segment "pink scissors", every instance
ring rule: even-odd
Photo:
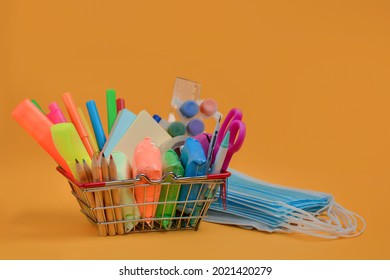
[[[218,133],[213,153],[213,159],[215,159],[216,155],[221,144],[227,132],[230,131],[229,147],[221,170],[223,171],[227,170],[227,168],[234,153],[236,153],[241,147],[244,141],[246,133],[246,125],[242,121],[243,113],[238,109],[234,108],[230,110],[221,126],[221,127]]]

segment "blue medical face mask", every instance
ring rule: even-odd
[[[253,228],[269,232],[299,232],[325,238],[351,237],[356,236],[363,232],[365,227],[365,222],[362,217],[345,209],[335,202],[332,195],[320,192],[302,190],[275,185],[253,178],[234,170],[229,170],[233,175],[229,178],[228,185],[227,210],[222,207],[221,201],[217,201],[211,205],[206,221],[229,224],[234,224],[246,228]],[[361,219],[363,226],[361,230],[357,229],[358,223],[357,219]]]

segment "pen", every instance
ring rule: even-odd
[[[66,118],[65,117],[60,108],[56,102],[53,102],[48,105],[50,111],[47,115],[47,116],[54,124],[67,122]]]
[[[111,181],[119,180],[118,179],[118,177],[116,165],[112,155],[110,156],[109,165],[109,176]],[[121,204],[121,200],[119,191],[120,190],[116,189],[111,190],[114,205],[117,206]],[[115,220],[117,221],[122,221],[123,217],[122,208],[114,208],[115,216]],[[123,235],[124,233],[124,224],[121,222],[117,224],[117,231],[118,235]]]
[[[99,114],[94,100],[89,100],[86,104],[90,118],[93,128],[98,146],[99,150],[103,150],[102,149],[106,141],[106,137],[104,132]]]
[[[125,108],[125,100],[122,98],[117,98],[116,101],[117,110],[117,114],[119,114],[120,111]]]
[[[114,214],[113,207],[112,194],[110,190],[105,190],[103,196],[104,206],[106,207],[105,211],[107,220],[107,222],[113,222],[114,220]],[[110,181],[109,171],[109,167],[106,159],[104,155],[104,153],[101,162],[101,167],[102,179],[105,183],[106,182]],[[109,225],[108,223],[108,235],[112,236],[116,234],[115,224],[110,223]]]
[[[222,170],[222,166],[223,166],[229,146],[230,136],[230,131],[228,131],[225,135],[225,136],[217,153],[211,170],[211,174],[216,174],[222,172],[220,171],[225,171],[227,170]]]
[[[108,134],[109,134],[114,123],[117,115],[116,95],[116,94],[115,90],[111,89],[108,89],[106,92],[106,104],[107,110],[108,130]]]
[[[73,123],[85,147],[90,157],[92,157],[93,153],[93,150],[89,142],[87,133],[83,125],[77,112],[76,107],[70,94],[71,93],[64,93],[62,97],[63,101],[65,105],[72,123]]]
[[[216,142],[218,133],[220,128],[221,116],[219,116],[213,135],[211,139],[208,151],[207,158],[207,165],[206,172],[208,173],[209,170],[211,166],[213,158],[212,158]]]
[[[101,224],[105,222],[105,217],[104,210],[102,209],[97,209],[96,212],[96,216],[98,223],[99,236],[107,236],[107,230],[105,224]],[[91,166],[92,180],[94,182],[100,182],[100,169],[96,155],[93,155],[92,160]],[[95,203],[97,208],[102,207],[104,207],[103,199],[101,195],[102,191],[96,191],[95,193],[94,191],[95,197]]]
[[[79,106],[78,108],[78,112],[80,116],[80,118],[85,128],[88,135],[89,140],[92,148],[94,152],[94,154],[97,153],[101,152],[100,151],[97,144],[96,139],[92,131],[92,128],[89,122],[87,122],[87,120],[83,111]]]

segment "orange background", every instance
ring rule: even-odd
[[[390,259],[388,206],[390,194],[389,164],[390,70],[390,3],[386,1],[121,1],[37,1],[1,1],[0,31],[1,130],[0,145],[2,149],[0,210],[0,258],[7,259],[385,259]],[[363,216],[367,222],[366,232],[358,238],[328,241],[296,234],[270,234],[203,222],[198,232],[176,232],[141,234],[99,238],[96,230],[81,214],[66,182],[55,170],[55,163],[10,117],[11,110],[25,97],[36,99],[46,111],[51,100],[61,102],[62,93],[70,91],[78,104],[83,106],[88,99],[95,99],[105,123],[105,89],[115,88],[118,95],[126,98],[128,108],[135,112],[145,109],[152,113],[167,114],[174,81],[178,75],[203,83],[202,98],[212,97],[218,100],[221,113],[234,106],[243,109],[248,132],[245,144],[230,166],[251,175],[275,183],[331,193],[339,203]]]

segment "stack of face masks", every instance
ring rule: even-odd
[[[355,237],[362,233],[365,228],[365,222],[362,217],[344,208],[335,202],[332,195],[320,192],[295,189],[271,184],[248,176],[235,170],[230,169],[231,175],[228,181],[228,193],[226,210],[222,205],[221,199],[213,203],[210,207],[206,221],[218,223],[235,225],[250,229],[253,228],[263,231],[272,232],[292,232],[301,233],[324,238]],[[358,220],[361,220],[361,228],[358,230]]]

